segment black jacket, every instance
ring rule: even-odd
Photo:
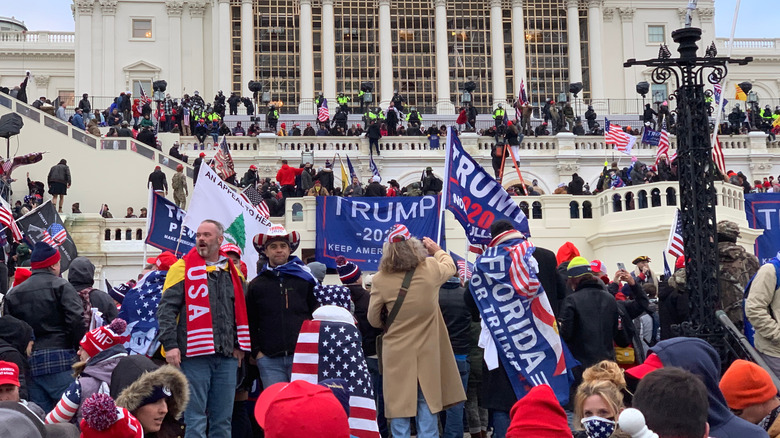
[[[153,191],[168,191],[168,187],[166,175],[160,170],[155,170],[149,176],[148,181],[152,186]]]
[[[88,288],[92,289],[89,294],[91,307],[98,309],[102,314],[103,319],[109,324],[118,316],[118,310],[114,304],[112,299],[106,292],[92,288],[94,281],[95,266],[90,260],[85,257],[76,257],[69,266],[68,276],[68,280],[75,290],[78,291]]]
[[[33,331],[30,325],[10,315],[6,315],[0,318],[0,360],[15,363],[18,367],[20,371],[19,377],[20,383],[20,388],[19,393],[21,399],[28,400],[28,387],[31,377],[30,368],[26,354],[27,347],[33,336]]]
[[[673,337],[672,326],[680,324],[688,319],[690,311],[689,308],[689,295],[684,291],[680,291],[675,287],[671,286],[665,278],[664,281],[659,282],[658,289],[659,305],[660,335],[661,340],[669,339]]]
[[[28,280],[13,289],[6,295],[3,303],[4,315],[11,315],[29,324],[33,329],[35,336],[34,350],[55,349],[77,349],[79,343],[86,331],[83,321],[83,310],[82,301],[73,287],[67,280],[55,276],[45,269],[35,269]]]
[[[362,347],[365,357],[376,356],[376,337],[382,333],[381,329],[374,328],[368,321],[367,316],[370,293],[359,284],[351,284],[346,286],[350,291],[351,298],[354,304],[354,316],[357,321],[357,325],[362,337]]]
[[[312,313],[318,306],[316,298],[313,292],[315,286],[306,280],[293,276],[278,276],[276,271],[267,270],[260,273],[250,282],[246,298],[253,357],[259,352],[268,357],[277,357],[290,355],[294,353],[299,332],[303,322],[312,317]]]
[[[603,284],[598,280],[584,282],[570,295],[562,301],[559,318],[561,336],[570,348],[572,355],[586,368],[602,360],[615,360],[615,356],[613,340],[620,334],[618,328],[618,312],[616,300],[610,293],[605,290]]]
[[[537,276],[543,287],[550,303],[554,315],[557,317],[559,313],[560,302],[566,297],[566,285],[564,280],[558,273],[556,267],[556,256],[551,250],[540,247],[536,247],[533,253],[533,257],[537,262],[539,269]]]
[[[454,281],[447,281],[441,287],[439,293],[439,304],[447,329],[452,348],[455,355],[467,355],[471,348],[470,334],[471,316],[470,311],[466,304],[465,295],[470,294],[467,289],[461,286],[458,279],[454,277]]]
[[[377,140],[381,138],[381,134],[380,127],[378,123],[374,123],[370,125],[369,126],[367,130],[367,138]]]
[[[372,182],[367,185],[364,192],[364,196],[369,197],[382,197],[386,196],[386,190],[384,186],[377,182]]]

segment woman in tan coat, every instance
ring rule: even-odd
[[[427,236],[422,242],[412,237],[403,225],[396,225],[391,231],[384,246],[379,271],[373,278],[368,314],[370,325],[380,328],[395,305],[404,277],[408,271],[414,270],[408,292],[395,318],[384,336],[382,348],[383,385],[386,417],[390,419],[393,438],[410,438],[410,417],[416,417],[418,438],[438,438],[437,413],[450,406],[466,399],[444,321],[438,303],[439,287],[457,271],[452,258]]]

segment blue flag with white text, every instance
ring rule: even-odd
[[[182,233],[182,220],[186,216],[186,212],[164,197],[153,193],[152,207],[148,214],[149,216],[149,228],[147,234],[146,243],[156,248],[174,253],[178,257],[182,257],[190,251],[195,245],[195,232],[185,227]]]
[[[465,229],[467,238],[470,243],[488,245],[491,240],[489,228],[494,221],[504,219],[513,222],[515,228],[526,236],[530,236],[528,219],[518,205],[488,171],[477,163],[464,149],[454,130],[451,126],[448,131],[445,167],[445,180],[442,194],[444,205],[455,217]]]
[[[745,208],[748,224],[752,229],[763,230],[763,234],[755,240],[754,251],[761,264],[766,263],[777,255],[780,250],[780,193],[751,193],[745,195]]]

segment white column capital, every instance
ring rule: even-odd
[[[334,0],[322,0],[322,5],[323,7],[328,6],[333,6],[334,4]],[[253,0],[247,0],[251,2]]]
[[[605,8],[603,11],[603,15],[604,21],[608,21],[609,22],[613,21],[615,10],[614,8]]]
[[[390,7],[391,0],[378,0],[378,5],[379,7],[386,6]]]
[[[299,4],[301,7],[306,6],[311,7],[312,5],[312,0],[299,0]]]
[[[490,7],[493,8],[501,8],[502,6],[502,0],[490,0]]]
[[[50,76],[48,75],[34,75],[33,78],[35,83],[38,88],[47,88],[50,81]]]
[[[619,14],[622,21],[626,22],[631,21],[633,20],[636,10],[635,8],[629,7],[627,8],[617,8]]]
[[[567,8],[578,8],[579,6],[579,0],[567,0]]]
[[[94,5],[95,1],[93,0],[75,0],[75,8],[78,12],[79,15],[92,15],[94,9]]]
[[[188,4],[189,8],[190,16],[195,17],[202,18],[204,15],[206,7],[206,3],[190,3]]]
[[[713,8],[699,8],[701,9],[697,9],[697,11],[699,15],[700,20],[703,22],[712,22],[713,20],[714,14],[715,12]]]
[[[182,0],[166,0],[166,6],[167,14],[172,17],[177,16],[181,16],[183,9],[184,5]]]
[[[218,0],[218,3],[221,4],[229,4],[230,0]]]
[[[603,0],[587,0],[587,7],[590,8],[601,8],[603,4]]]
[[[523,7],[523,0],[512,0],[511,5],[514,8],[519,7]]]
[[[117,6],[118,0],[100,0],[101,11],[103,15],[115,15]]]
[[[435,0],[435,7],[446,7],[447,5],[447,0]]]
[[[253,4],[253,0],[241,0],[241,3],[244,4],[251,4],[249,5]]]

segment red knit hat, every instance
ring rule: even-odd
[[[106,394],[96,393],[85,400],[81,407],[83,418],[80,424],[82,438],[97,438],[101,437],[112,438],[144,438],[143,430],[140,423],[127,409],[116,406],[112,398]]]
[[[12,287],[18,286],[25,281],[31,276],[31,272],[29,269],[17,267],[14,274],[14,281]]]
[[[130,340],[130,336],[122,336],[127,327],[126,321],[120,318],[115,318],[109,326],[102,326],[94,329],[86,333],[79,344],[90,357],[93,357],[99,353],[115,345],[123,344]]]
[[[676,259],[675,264],[675,270],[677,270],[685,267],[685,258],[684,256],[680,256]]]
[[[529,437],[540,438],[571,438],[572,432],[568,425],[566,414],[560,405],[550,385],[540,385],[532,388],[527,395],[515,403],[510,412],[511,422],[505,438],[525,438]]]
[[[742,410],[752,405],[761,404],[771,399],[777,395],[777,390],[768,372],[754,363],[739,359],[734,362],[723,375],[719,384],[720,389],[723,394],[730,409],[735,410]]]
[[[270,386],[263,391],[257,401],[255,408],[255,416],[258,422],[264,430],[266,438],[308,438],[313,437],[350,438],[349,420],[343,407],[330,389],[301,380],[297,380],[290,383],[278,383]]]

